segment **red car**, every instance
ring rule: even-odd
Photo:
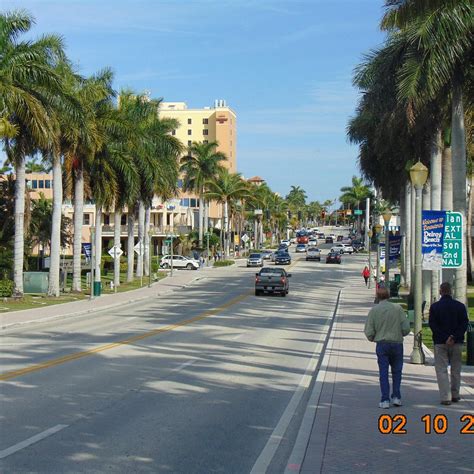
[[[337,264],[341,264],[341,257],[340,253],[332,252],[331,252],[327,255],[326,260],[326,264],[333,263]]]

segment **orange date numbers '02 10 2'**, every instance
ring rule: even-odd
[[[378,421],[378,429],[381,434],[395,434],[399,435],[407,434],[407,417],[403,414],[396,414],[392,415],[384,414],[379,416]],[[422,416],[420,421],[423,423],[425,434],[436,434],[441,435],[446,433],[449,427],[448,418],[443,414],[438,414],[434,415],[429,414]],[[463,414],[460,418],[461,426],[459,430],[460,434],[474,435],[474,414]]]

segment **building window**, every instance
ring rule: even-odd
[[[182,179],[178,179],[177,185],[180,190],[183,186],[183,181]]]
[[[127,216],[126,214],[122,214],[121,219],[121,225],[124,226],[127,224]]]
[[[206,136],[208,135],[208,129],[204,129],[203,131],[203,135]]]
[[[197,207],[197,200],[195,198],[191,198],[190,201],[190,207]]]
[[[83,216],[83,225],[89,226],[90,224],[90,214],[86,213]]]
[[[36,180],[32,180],[32,185],[30,186],[34,189],[37,189],[38,187],[38,181]]]
[[[51,189],[51,180],[45,180],[45,188],[47,189]]]
[[[104,225],[110,225],[110,214],[104,214]]]
[[[39,183],[39,189],[44,189],[44,182],[43,180],[39,180],[38,185]]]
[[[203,140],[204,145],[205,144],[208,144],[209,143],[208,140]]]
[[[230,142],[230,146],[234,145],[233,144],[232,139]]]
[[[171,133],[174,137],[176,135],[176,131],[174,128]]]
[[[192,145],[192,141],[190,140],[188,140],[188,146],[191,146]]]
[[[203,119],[202,123],[206,125],[209,123],[208,119],[207,118],[203,118]]]
[[[180,204],[181,206],[185,207],[189,207],[189,200],[190,202],[189,198],[182,198]]]
[[[188,129],[187,133],[188,135],[192,135],[192,130],[190,129]]]
[[[187,121],[188,124],[192,124],[192,119],[190,118],[188,118]]]

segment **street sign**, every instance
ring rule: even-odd
[[[119,258],[123,253],[122,249],[120,247],[116,246],[114,246],[108,251],[109,255],[113,258]]]
[[[247,240],[250,240],[249,236],[246,234],[244,234],[241,238],[245,243],[249,241]]]
[[[91,257],[91,243],[82,243],[82,252],[86,257],[86,258],[90,259]]]
[[[164,240],[164,243],[167,244],[167,245],[172,243],[173,242],[169,239]]]
[[[462,214],[458,212],[447,212],[445,221],[443,245],[443,261],[442,268],[460,268],[463,264],[463,223]]]
[[[140,256],[142,255],[144,250],[144,246],[140,240],[134,247],[134,250],[137,255]]]
[[[362,215],[363,213],[363,211],[361,210],[356,209],[355,211],[354,209],[354,215]]]

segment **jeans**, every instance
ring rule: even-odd
[[[388,372],[390,365],[392,376],[392,397],[401,399],[401,394],[400,390],[402,374],[403,360],[403,343],[377,342],[376,345],[376,351],[379,368],[379,377],[381,393],[381,401],[390,401],[390,388]]]

